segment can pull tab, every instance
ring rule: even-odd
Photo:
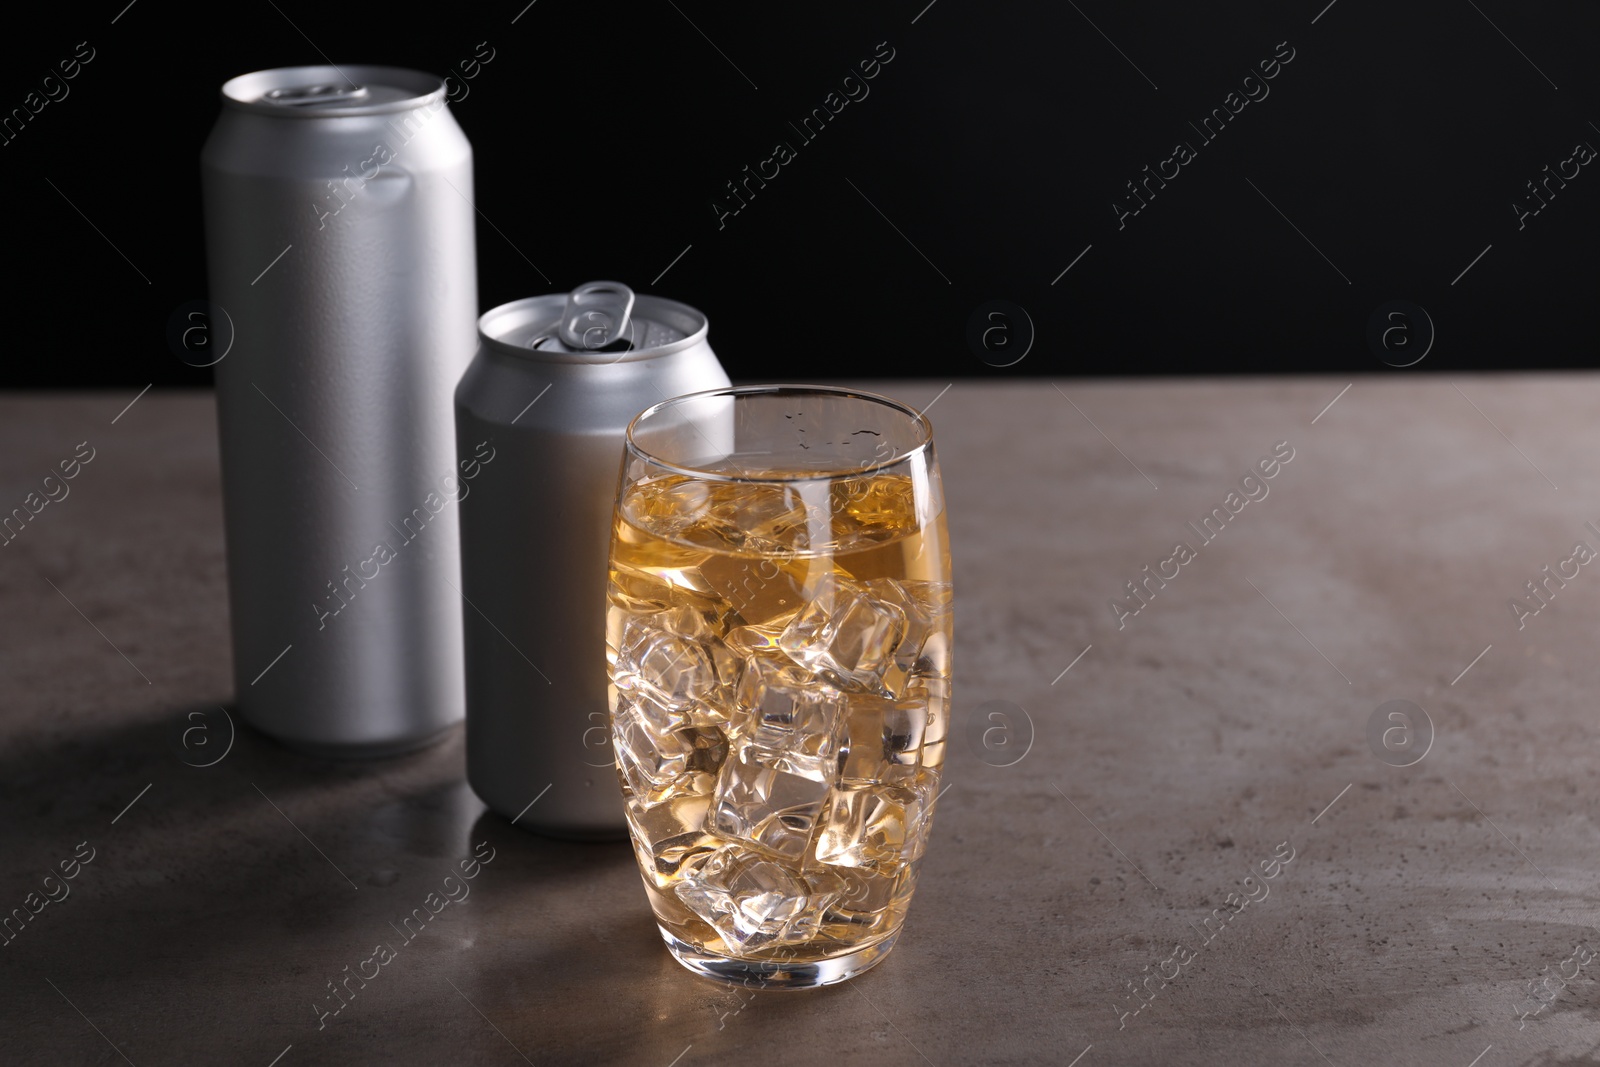
[[[567,297],[558,336],[565,346],[574,351],[592,351],[602,349],[619,340],[627,340],[631,337],[630,320],[635,294],[628,286],[618,282],[596,281],[577,287]]]
[[[266,92],[263,98],[269,102],[288,107],[304,108],[344,104],[365,101],[369,95],[368,87],[351,84],[342,86],[329,83],[278,88]]]

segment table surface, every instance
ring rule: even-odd
[[[660,945],[628,846],[545,841],[487,813],[465,784],[461,732],[425,752],[375,763],[338,763],[295,754],[243,729],[215,766],[187,766],[180,733],[195,724],[222,735],[231,686],[214,405],[209,393],[117,394],[0,396],[0,504],[11,509],[84,440],[96,458],[0,555],[4,697],[0,699],[0,907],[24,907],[62,860],[93,855],[0,953],[4,1063],[155,1063],[704,1064],[1412,1064],[1489,1067],[1595,1062],[1600,1036],[1597,950],[1600,764],[1596,757],[1600,577],[1571,559],[1579,540],[1599,550],[1600,377],[1398,377],[990,384],[901,381],[878,388],[932,410],[947,491],[956,580],[956,720],[933,838],[904,934],[886,962],[857,980],[820,991],[748,993],[690,975]],[[357,968],[481,841],[493,861],[337,1015],[317,1024],[327,984]],[[1281,441],[1294,453],[1247,503],[1229,493]],[[1112,609],[1145,567],[1172,575],[1135,617]],[[1239,511],[1209,543],[1188,526],[1216,508]],[[1509,601],[1544,579],[1548,606],[1519,618]],[[1377,710],[1392,699],[1415,703],[1409,724]]]

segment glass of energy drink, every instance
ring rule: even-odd
[[[722,388],[667,400],[642,412],[628,428],[610,548],[607,641],[613,743],[630,826],[648,897],[668,948],[691,971],[751,985],[798,988],[840,982],[873,966],[890,951],[904,921],[931,825],[948,733],[952,632],[950,565],[942,491],[929,421],[916,411],[881,396],[853,390],[802,386]]]

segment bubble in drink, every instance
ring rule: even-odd
[[[948,711],[951,617],[944,515],[921,515],[909,476],[876,472],[842,480],[724,481],[673,474],[631,485],[617,510],[612,550],[607,626],[615,750],[635,845],[657,920],[672,937],[709,952],[742,958],[814,961],[847,955],[894,936],[903,921],[938,795]]]

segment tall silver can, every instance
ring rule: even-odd
[[[520,826],[564,838],[624,838],[627,828],[611,750],[605,648],[605,603],[610,525],[627,424],[644,408],[682,393],[727,386],[730,382],[707,342],[707,318],[685,304],[633,292],[619,283],[596,282],[567,293],[529,298],[494,308],[479,319],[479,351],[455,393],[459,457],[471,461],[488,440],[494,459],[482,469],[461,509],[467,681],[467,760],[469,781],[481,800]]]
[[[452,390],[472,357],[477,309],[471,147],[446,106],[443,80],[420,72],[379,66],[313,66],[262,71],[231,79],[222,88],[222,112],[201,154],[210,295],[215,314],[231,320],[234,342],[216,370],[236,694],[242,718],[289,745],[333,754],[378,755],[417,747],[443,734],[464,715],[457,502],[466,487],[453,452]]]

